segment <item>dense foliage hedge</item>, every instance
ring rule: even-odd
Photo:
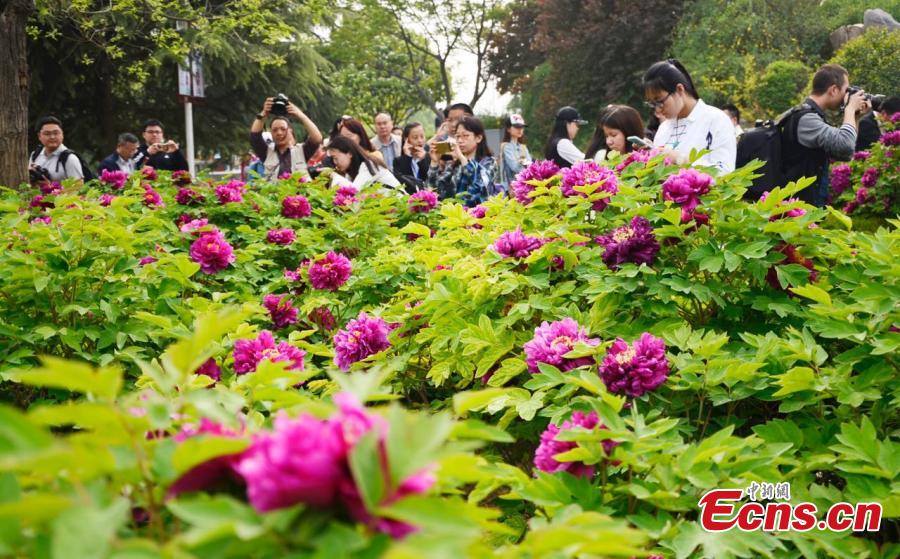
[[[887,557],[896,551],[900,495],[900,449],[897,444],[900,242],[896,219],[861,233],[840,210],[813,208],[791,198],[806,182],[775,190],[759,203],[742,202],[753,168],[714,178],[653,160],[611,162],[614,173],[590,166],[517,185],[518,199],[495,199],[471,211],[453,201],[434,206],[426,195],[410,200],[378,189],[336,192],[322,179],[219,185],[161,173],[26,193],[6,192],[0,204],[0,373],[8,406],[0,407],[0,549],[5,554],[40,557],[585,557],[788,557]],[[883,503],[885,519],[880,533],[852,535],[826,532],[704,532],[696,521],[698,497],[712,487],[745,487],[754,481],[790,481],[793,501]]]

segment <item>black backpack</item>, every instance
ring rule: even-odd
[[[81,166],[83,175],[83,181],[86,182],[96,179],[96,177],[89,167],[79,155],[74,151],[66,149],[59,155],[56,166],[58,171],[61,165],[64,169],[69,156],[74,156],[79,162]],[[30,161],[34,162],[43,148],[39,147],[31,154]]]
[[[777,187],[786,185],[788,181],[785,171],[785,164],[784,141],[785,134],[796,133],[796,126],[791,126],[795,121],[799,121],[800,115],[813,111],[808,105],[800,105],[792,108],[778,116],[775,121],[769,120],[742,134],[738,142],[735,167],[739,168],[757,159],[765,162],[764,166],[756,171],[762,175],[754,180],[752,185],[745,194],[744,198],[751,201],[756,201],[765,192]]]

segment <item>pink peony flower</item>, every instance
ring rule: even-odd
[[[524,205],[530,204],[532,199],[529,195],[536,188],[527,181],[544,181],[558,174],[560,170],[554,161],[546,160],[539,160],[534,162],[526,168],[519,172],[510,186],[510,190],[515,198]]]
[[[160,194],[153,189],[148,183],[144,187],[143,203],[149,207],[164,207],[165,205]]]
[[[211,378],[215,381],[219,381],[221,378],[221,370],[214,358],[209,358],[194,371],[194,374],[207,376]]]
[[[390,347],[388,336],[390,328],[381,317],[370,317],[364,312],[360,312],[359,316],[348,323],[344,329],[338,331],[334,337],[335,351],[334,363],[343,371],[349,370],[352,364],[384,350]]]
[[[888,132],[884,134],[880,137],[880,143],[886,146],[893,146],[900,145],[900,130],[893,130],[895,131]],[[899,113],[895,113],[894,117],[896,117]]]
[[[575,191],[575,187],[595,185],[602,182],[602,185],[594,192],[608,192],[613,195],[618,192],[616,175],[611,169],[602,166],[592,160],[578,162],[571,167],[562,170],[561,190],[564,196],[569,197],[578,196],[587,197],[587,193]],[[608,206],[609,197],[595,201],[592,205],[592,209],[600,212]]]
[[[356,188],[350,185],[345,185],[337,188],[336,194],[333,200],[333,205],[340,207],[345,207],[357,202],[359,200],[354,196],[359,192]]]
[[[551,473],[566,471],[577,477],[591,478],[594,474],[595,467],[581,462],[560,462],[553,457],[575,448],[579,445],[574,441],[557,441],[556,436],[562,431],[569,431],[578,428],[589,430],[600,429],[607,429],[599,421],[597,413],[593,411],[586,415],[578,411],[574,411],[570,419],[558,426],[550,424],[540,438],[541,442],[536,450],[534,458],[534,464],[537,469],[544,472]],[[617,443],[606,439],[602,444],[605,453],[608,457]]]
[[[55,207],[55,202],[46,200],[43,195],[35,195],[31,200],[29,204],[29,208],[38,208],[43,211],[44,210],[51,209]]]
[[[99,179],[101,183],[112,187],[117,190],[122,190],[129,175],[123,171],[110,171],[104,168],[101,172]]]
[[[316,507],[325,507],[334,504],[339,483],[345,476],[345,460],[346,450],[338,424],[316,418],[308,414],[292,419],[281,413],[274,419],[274,428],[271,432],[258,434],[235,467],[247,483],[247,495],[252,506],[260,513],[287,507],[300,503]]]
[[[214,274],[223,270],[236,260],[232,248],[218,230],[204,232],[191,244],[190,253],[191,259],[201,265],[201,272],[208,274]]]
[[[528,370],[532,373],[539,372],[538,364],[543,363],[555,366],[562,371],[568,371],[578,367],[592,365],[595,361],[592,356],[569,358],[565,357],[579,342],[588,346],[595,347],[601,344],[599,338],[590,338],[586,329],[581,327],[573,318],[564,318],[563,320],[550,323],[544,321],[534,332],[534,338],[524,345]]]
[[[870,151],[861,151],[854,153],[852,160],[856,161],[864,161],[868,159],[871,155]]]
[[[311,311],[307,316],[308,320],[319,328],[326,331],[332,331],[336,325],[336,321],[330,310],[326,307],[319,307]]]
[[[152,256],[148,256],[141,258],[139,261],[139,265],[143,267],[147,265],[158,261],[158,259]]]
[[[272,229],[267,232],[267,242],[280,245],[287,245],[292,244],[296,237],[295,232],[291,229],[286,228],[282,229]]]
[[[236,374],[247,374],[255,371],[261,361],[266,360],[273,362],[290,362],[289,370],[304,370],[304,362],[305,352],[286,342],[280,342],[277,346],[270,331],[262,330],[256,339],[235,340],[233,353]]]
[[[192,177],[188,171],[181,170],[177,170],[172,173],[172,180],[174,184],[181,186],[185,186],[190,185],[192,181]]]
[[[664,341],[646,332],[629,346],[623,339],[617,338],[608,351],[600,367],[599,373],[608,390],[613,393],[626,395],[630,397],[639,397],[664,383],[669,373],[669,366],[665,353]]]
[[[203,203],[205,200],[204,196],[193,189],[186,187],[181,187],[176,194],[176,202],[181,205],[189,205]]]
[[[483,205],[479,205],[471,208],[467,208],[468,213],[473,217],[477,219],[481,219],[485,217],[486,213],[486,209]]]
[[[865,170],[862,176],[861,181],[862,186],[866,188],[873,188],[876,184],[878,180],[879,176],[879,169],[872,167]]]
[[[232,180],[225,184],[215,187],[215,193],[221,205],[224,205],[230,203],[238,203],[243,201],[243,196],[245,189],[245,183],[238,180]]]
[[[352,518],[374,530],[388,535],[394,539],[401,539],[419,530],[416,526],[403,521],[374,516],[368,511],[356,486],[351,478],[344,478],[339,487],[340,498]],[[389,489],[378,506],[387,506],[408,496],[426,494],[436,481],[436,477],[428,468],[405,479],[394,489]]]
[[[614,229],[611,233],[597,238],[597,242],[606,248],[602,257],[605,264],[611,269],[616,270],[621,264],[628,263],[652,265],[660,246],[655,237],[653,229],[648,221],[644,217],[636,216],[631,220],[630,224]]]
[[[307,274],[312,288],[334,291],[341,287],[350,277],[352,270],[352,265],[350,260],[343,255],[330,251],[325,257],[315,261],[310,265]]]
[[[787,217],[800,217],[806,214],[806,210],[802,208],[794,208],[782,213],[776,213],[769,217],[769,221],[775,221]],[[780,205],[787,205],[799,202],[801,201],[797,198],[789,198],[789,199],[781,201]],[[761,196],[759,201],[762,202],[766,200],[770,192],[766,191]]]
[[[140,169],[144,179],[152,181],[157,180],[157,173],[154,167],[146,166]]]
[[[52,222],[52,218],[49,216],[44,216],[36,217],[30,221],[31,226],[32,225],[41,224],[49,224]]]
[[[269,312],[275,327],[280,329],[297,322],[298,309],[293,306],[293,302],[289,297],[280,295],[270,294],[264,298],[264,306]]]
[[[657,154],[657,150],[634,150],[626,155],[623,160],[616,165],[615,170],[617,173],[621,173],[625,169],[633,163],[645,163]]]
[[[810,284],[817,281],[818,274],[812,261],[802,256],[796,246],[781,242],[775,250],[784,254],[784,257],[777,265],[798,264],[803,266],[809,270],[809,274],[808,279]],[[784,290],[781,286],[777,276],[776,265],[774,265],[767,271],[767,281],[772,288],[778,290]]]
[[[437,205],[438,201],[437,195],[433,191],[427,190],[421,190],[409,196],[407,202],[409,211],[413,213],[427,213],[434,209]]]
[[[709,175],[692,168],[683,168],[676,174],[670,175],[663,184],[663,194],[665,200],[672,201],[682,207],[683,211],[682,221],[684,222],[684,210],[692,214],[694,209],[701,203],[700,196],[709,192],[714,182],[713,178]]]
[[[111,206],[112,201],[117,197],[111,194],[105,193],[100,196],[99,202],[101,206],[106,207]]]
[[[849,165],[845,164],[841,164],[833,167],[831,171],[830,183],[832,191],[835,196],[839,195],[851,186],[851,175],[852,171]]]
[[[45,182],[40,183],[39,188],[42,194],[47,195],[56,195],[62,192],[62,185],[58,182]]]
[[[524,258],[528,256],[535,250],[541,247],[543,243],[541,238],[526,235],[522,233],[521,227],[517,227],[515,231],[509,231],[502,234],[491,247],[500,255],[506,258]]]
[[[304,218],[311,215],[311,206],[307,198],[301,195],[297,195],[293,196],[287,196],[282,201],[282,215],[287,218]]]
[[[291,177],[291,173],[289,172],[284,172],[280,174],[279,173],[278,179],[281,180],[289,179]]]
[[[186,233],[193,233],[199,231],[204,228],[208,226],[208,219],[204,218],[194,219],[182,224],[179,228],[180,231]],[[211,227],[212,230],[218,230],[214,227]]]
[[[244,453],[240,453],[218,456],[198,464],[180,476],[170,487],[166,494],[166,498],[173,498],[180,494],[189,492],[204,491],[228,481],[240,482],[240,478],[235,468]],[[241,434],[208,419],[202,418],[198,426],[185,426],[173,438],[176,442],[181,443],[193,437],[205,435],[226,438],[240,438]]]

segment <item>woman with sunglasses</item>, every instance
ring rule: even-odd
[[[693,164],[713,167],[721,174],[729,173],[735,169],[736,145],[734,129],[728,116],[719,109],[708,105],[700,98],[686,69],[676,60],[671,59],[653,64],[643,76],[643,90],[646,102],[663,120],[654,137],[654,147],[658,147],[679,164],[689,163],[692,150],[709,150]]]

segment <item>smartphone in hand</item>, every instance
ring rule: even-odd
[[[636,136],[627,136],[627,140],[630,144],[639,146],[645,148],[652,148],[652,143],[643,138]]]

